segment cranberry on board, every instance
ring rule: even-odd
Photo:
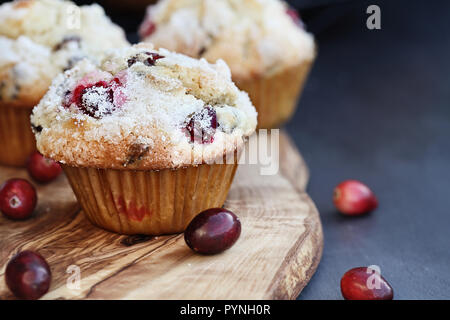
[[[348,180],[341,183],[334,189],[333,200],[336,207],[340,212],[346,215],[360,215],[368,212],[373,210],[378,207],[378,202],[376,197],[369,187],[362,183],[356,180]]]
[[[203,254],[214,254],[219,253],[228,249],[238,240],[241,232],[241,225],[240,221],[236,215],[230,211],[222,208],[211,208],[200,213],[190,222],[184,234],[187,245],[196,252]]]
[[[57,178],[61,174],[62,170],[61,166],[56,162],[50,159],[46,158],[38,152],[34,152],[28,159],[27,168],[28,172],[33,179],[39,182],[43,183],[47,183]]]
[[[389,283],[375,270],[367,267],[358,267],[350,270],[345,273],[341,280],[341,293],[346,300],[393,300],[393,290]]]
[[[38,299],[46,293],[50,287],[51,277],[51,272],[48,264],[42,256],[37,253],[27,250],[19,253],[12,258],[8,264],[5,271],[5,280],[8,287],[17,298],[30,300],[34,300]]]
[[[37,200],[37,196],[35,188],[27,181],[23,179],[9,179],[0,186],[0,211],[8,218],[19,220],[28,218],[33,212],[36,206]]]

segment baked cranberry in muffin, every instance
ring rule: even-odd
[[[82,60],[72,69],[57,77],[46,96],[35,109],[31,120],[35,128],[38,148],[46,156],[65,163],[98,167],[167,168],[174,168],[195,162],[201,162],[221,157],[242,144],[245,137],[252,133],[256,125],[256,113],[247,95],[233,84],[228,67],[221,61],[211,64],[162,49],[157,51],[151,45],[141,44],[126,49],[110,50],[99,64],[93,64],[87,59]]]
[[[73,92],[68,91],[66,95],[65,107],[68,108],[73,105],[85,114],[98,119],[111,114],[124,103],[122,97],[115,93],[120,92],[122,84],[118,78],[114,78],[109,82],[101,80],[91,84],[79,84],[74,88]]]
[[[304,30],[302,22],[297,11],[284,1],[276,0],[161,0],[157,3],[149,6],[139,30],[139,35],[143,41],[147,41],[158,47],[166,48],[195,57],[204,57],[212,63],[218,59],[224,59],[231,69],[234,80],[242,81],[258,75],[275,72],[299,64],[302,60],[313,60],[315,52],[313,36]]]
[[[0,6],[0,144],[2,148],[0,155],[0,165],[25,166],[28,158],[31,153],[36,151],[36,143],[33,133],[40,133],[44,128],[29,121],[32,108],[37,105],[50,86],[52,79],[60,73],[69,70],[85,57],[95,63],[99,60],[103,50],[110,48],[117,48],[124,47],[129,45],[121,28],[113,24],[99,5],[76,6],[73,2],[61,0],[20,0],[2,3]]]
[[[193,115],[190,119],[186,127],[186,130],[191,142],[208,143],[212,143],[214,140],[214,134],[217,127],[217,117],[216,112],[212,106],[206,106],[201,110]]]
[[[274,0],[161,0],[149,6],[139,32],[142,40],[151,43],[156,47],[165,48],[197,58],[206,58],[210,63],[222,58],[228,65],[232,73],[233,80],[240,89],[248,93],[258,112],[258,127],[263,128],[277,128],[293,115],[307,76],[315,56],[315,45],[313,36],[305,30],[298,13],[284,1]]]

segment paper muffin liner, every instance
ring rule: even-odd
[[[10,106],[1,105],[0,108],[0,165],[19,166],[25,166],[28,158],[32,152],[36,150],[36,142],[30,126],[30,116],[33,108],[29,108]]]
[[[205,164],[177,169],[154,170],[142,171],[87,168],[63,165],[63,169],[84,212],[92,223],[107,230],[123,234],[138,234],[157,235],[183,232],[191,220],[201,211],[214,207],[221,207],[224,203],[235,174],[238,164]]]
[[[247,80],[243,80],[235,79],[236,85],[242,90],[247,91],[258,113],[258,128],[263,128],[268,129],[278,127],[291,118],[295,111],[298,100],[302,91],[313,62],[313,60],[307,60],[296,66],[266,77],[257,77]]]

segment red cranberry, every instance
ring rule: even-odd
[[[35,188],[27,181],[23,179],[10,179],[0,186],[0,211],[9,218],[19,220],[28,218],[33,212],[36,206],[37,200],[37,196]]]
[[[42,256],[32,251],[23,251],[14,256],[8,264],[5,271],[5,276],[6,284],[15,296],[21,299],[34,300],[38,299],[46,293],[50,287],[51,277],[51,272],[48,264]]]
[[[299,27],[303,28],[304,26],[304,25],[297,11],[298,10],[292,9],[294,8],[290,8],[286,10],[286,12],[290,17],[294,23],[298,25]]]
[[[155,32],[156,30],[156,26],[150,19],[148,15],[147,15],[144,20],[140,27],[138,32],[141,39],[143,39],[149,36]]]
[[[184,234],[187,245],[193,250],[202,254],[214,254],[219,253],[228,249],[236,242],[240,235],[241,231],[241,225],[240,221],[236,215],[230,211],[222,208],[213,208],[204,211],[197,215],[189,224]]]
[[[28,158],[27,168],[28,172],[32,178],[39,182],[43,183],[47,183],[57,178],[61,174],[62,170],[61,166],[56,162],[43,156],[39,152],[35,152]]]
[[[213,107],[207,106],[199,112],[193,115],[188,123],[185,128],[187,135],[190,139],[190,142],[196,142],[204,144],[207,143],[211,143],[214,141],[214,137],[215,131],[217,127],[217,119],[216,112]]]
[[[136,63],[138,61],[136,56],[134,56],[132,57],[127,60],[128,66],[129,67],[130,67]]]
[[[358,181],[354,180],[348,180],[341,183],[335,188],[333,197],[334,203],[337,209],[342,213],[346,215],[359,215],[373,210],[378,207],[378,202],[373,192],[364,184]]]
[[[99,81],[94,84],[86,85],[80,84],[73,90],[72,94],[66,103],[66,107],[70,107],[70,105],[75,104],[83,113],[92,117],[98,119],[111,114],[116,108],[114,90],[121,85],[121,81],[116,77],[109,82],[103,81]]]
[[[393,289],[385,279],[375,270],[365,267],[358,267],[350,270],[345,273],[341,280],[341,290],[343,297],[347,300],[393,300]]]

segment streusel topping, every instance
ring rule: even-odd
[[[193,57],[203,57],[210,61],[214,61],[221,57],[229,65],[235,79],[243,79],[262,74],[273,73],[299,63],[304,60],[313,60],[315,53],[315,48],[313,36],[305,31],[299,18],[294,11],[290,9],[285,2],[277,0],[161,0],[156,4],[148,7],[146,17],[140,28],[140,36],[146,41],[151,42],[157,47],[162,47],[189,55]]]
[[[211,65],[204,59],[198,60],[163,49],[156,51],[151,44],[139,44],[129,48],[109,50],[98,65],[84,59],[54,80],[48,92],[34,110],[31,121],[36,135],[38,150],[46,156],[69,165],[108,168],[159,169],[174,168],[216,160],[240,148],[245,138],[255,131],[257,114],[246,93],[240,91],[231,80],[231,74],[226,64],[220,60]]]

